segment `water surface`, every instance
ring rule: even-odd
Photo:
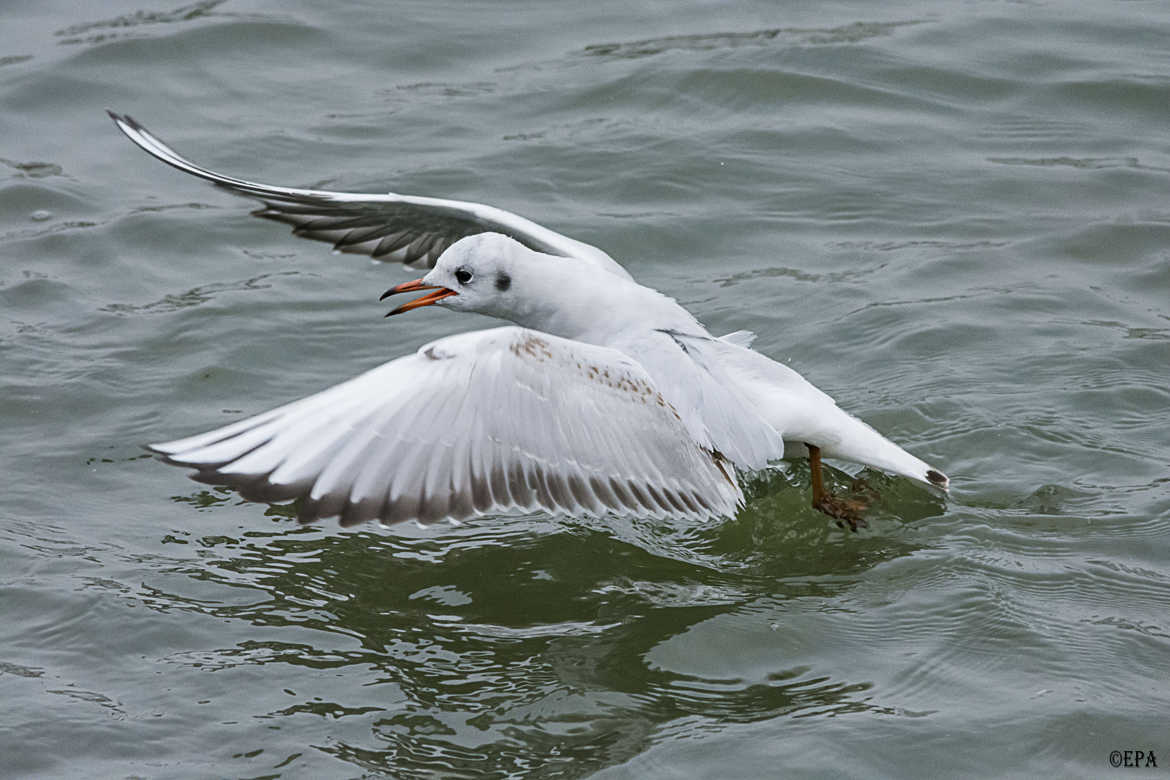
[[[1109,775],[1111,750],[1144,749],[1170,767],[1170,541],[1170,314],[1170,11],[1164,3],[641,3],[284,3],[226,0],[153,7],[117,0],[97,9],[59,2],[10,2],[0,32],[0,415],[4,488],[0,495],[0,774],[58,776],[535,776],[665,777]],[[806,465],[755,482],[743,513],[720,524],[486,518],[455,528],[300,528],[288,515],[194,483],[140,453],[139,444],[206,429],[318,390],[433,339],[490,322],[433,310],[385,322],[377,294],[410,274],[290,237],[283,227],[248,217],[250,204],[171,171],[134,149],[107,120],[105,106],[132,114],[197,161],[232,174],[282,184],[448,196],[495,203],[608,250],[640,280],[678,298],[715,331],[754,330],[760,351],[791,364],[853,411],[953,477],[949,502],[882,474],[865,475],[883,494],[864,533],[849,535],[809,508]]]

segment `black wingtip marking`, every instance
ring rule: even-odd
[[[944,474],[932,469],[927,471],[926,476],[931,483],[935,485],[944,485],[948,483],[948,479]]]
[[[106,108],[107,115],[119,126],[126,126],[133,130],[138,131],[144,130],[143,126],[127,114],[121,114],[111,109]]]

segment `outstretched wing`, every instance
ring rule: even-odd
[[[195,468],[194,480],[237,487],[246,498],[270,502],[301,498],[301,521],[340,515],[342,526],[378,519],[386,523],[459,519],[479,514],[538,509],[567,514],[653,516],[682,515],[697,519],[733,514],[742,497],[733,468],[701,442],[696,441],[638,364],[618,351],[511,326],[445,338],[313,396],[208,433],[148,447],[169,463]]]
[[[292,225],[294,235],[331,242],[336,250],[369,255],[379,260],[398,261],[416,268],[432,268],[437,258],[454,242],[467,236],[485,232],[504,233],[535,251],[579,259],[626,278],[629,274],[602,250],[563,235],[510,212],[487,205],[461,201],[394,194],[361,194],[290,188],[256,183],[213,172],[184,158],[131,117],[107,111],[121,131],[147,153],[180,170],[213,183],[236,194],[259,199],[265,206],[252,214]]]

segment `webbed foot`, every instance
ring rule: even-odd
[[[868,527],[868,523],[863,515],[869,504],[860,500],[839,497],[829,493],[824,493],[819,500],[814,500],[813,507],[819,511],[836,519],[836,524],[839,528],[843,528],[847,525],[852,532],[857,532],[858,528]]]
[[[855,479],[851,486],[851,498],[837,496],[825,490],[823,480],[823,469],[819,447],[805,443],[808,449],[812,481],[813,495],[812,504],[813,508],[837,520],[837,526],[843,529],[847,525],[852,532],[856,533],[859,528],[869,527],[863,515],[870,505],[871,501],[877,497],[875,491],[859,478]]]

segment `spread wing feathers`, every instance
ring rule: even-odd
[[[265,206],[252,214],[292,225],[297,236],[332,242],[336,250],[369,255],[379,260],[398,261],[416,268],[430,268],[446,248],[463,237],[485,232],[496,232],[508,235],[531,249],[548,254],[577,258],[624,277],[629,274],[602,250],[570,238],[505,210],[478,203],[394,194],[360,194],[280,187],[252,182],[213,172],[184,158],[131,117],[107,111],[121,131],[147,153],[180,170],[213,183],[236,194],[259,199]]]
[[[512,326],[449,337],[315,395],[205,434],[148,447],[172,464],[195,468],[194,480],[237,487],[245,498],[270,502],[301,498],[300,519],[305,522],[339,514],[343,526],[376,519],[388,524],[412,520],[425,523],[489,513],[542,509],[557,514],[714,517],[732,515],[743,499],[732,466],[695,440],[640,366],[622,353]]]

